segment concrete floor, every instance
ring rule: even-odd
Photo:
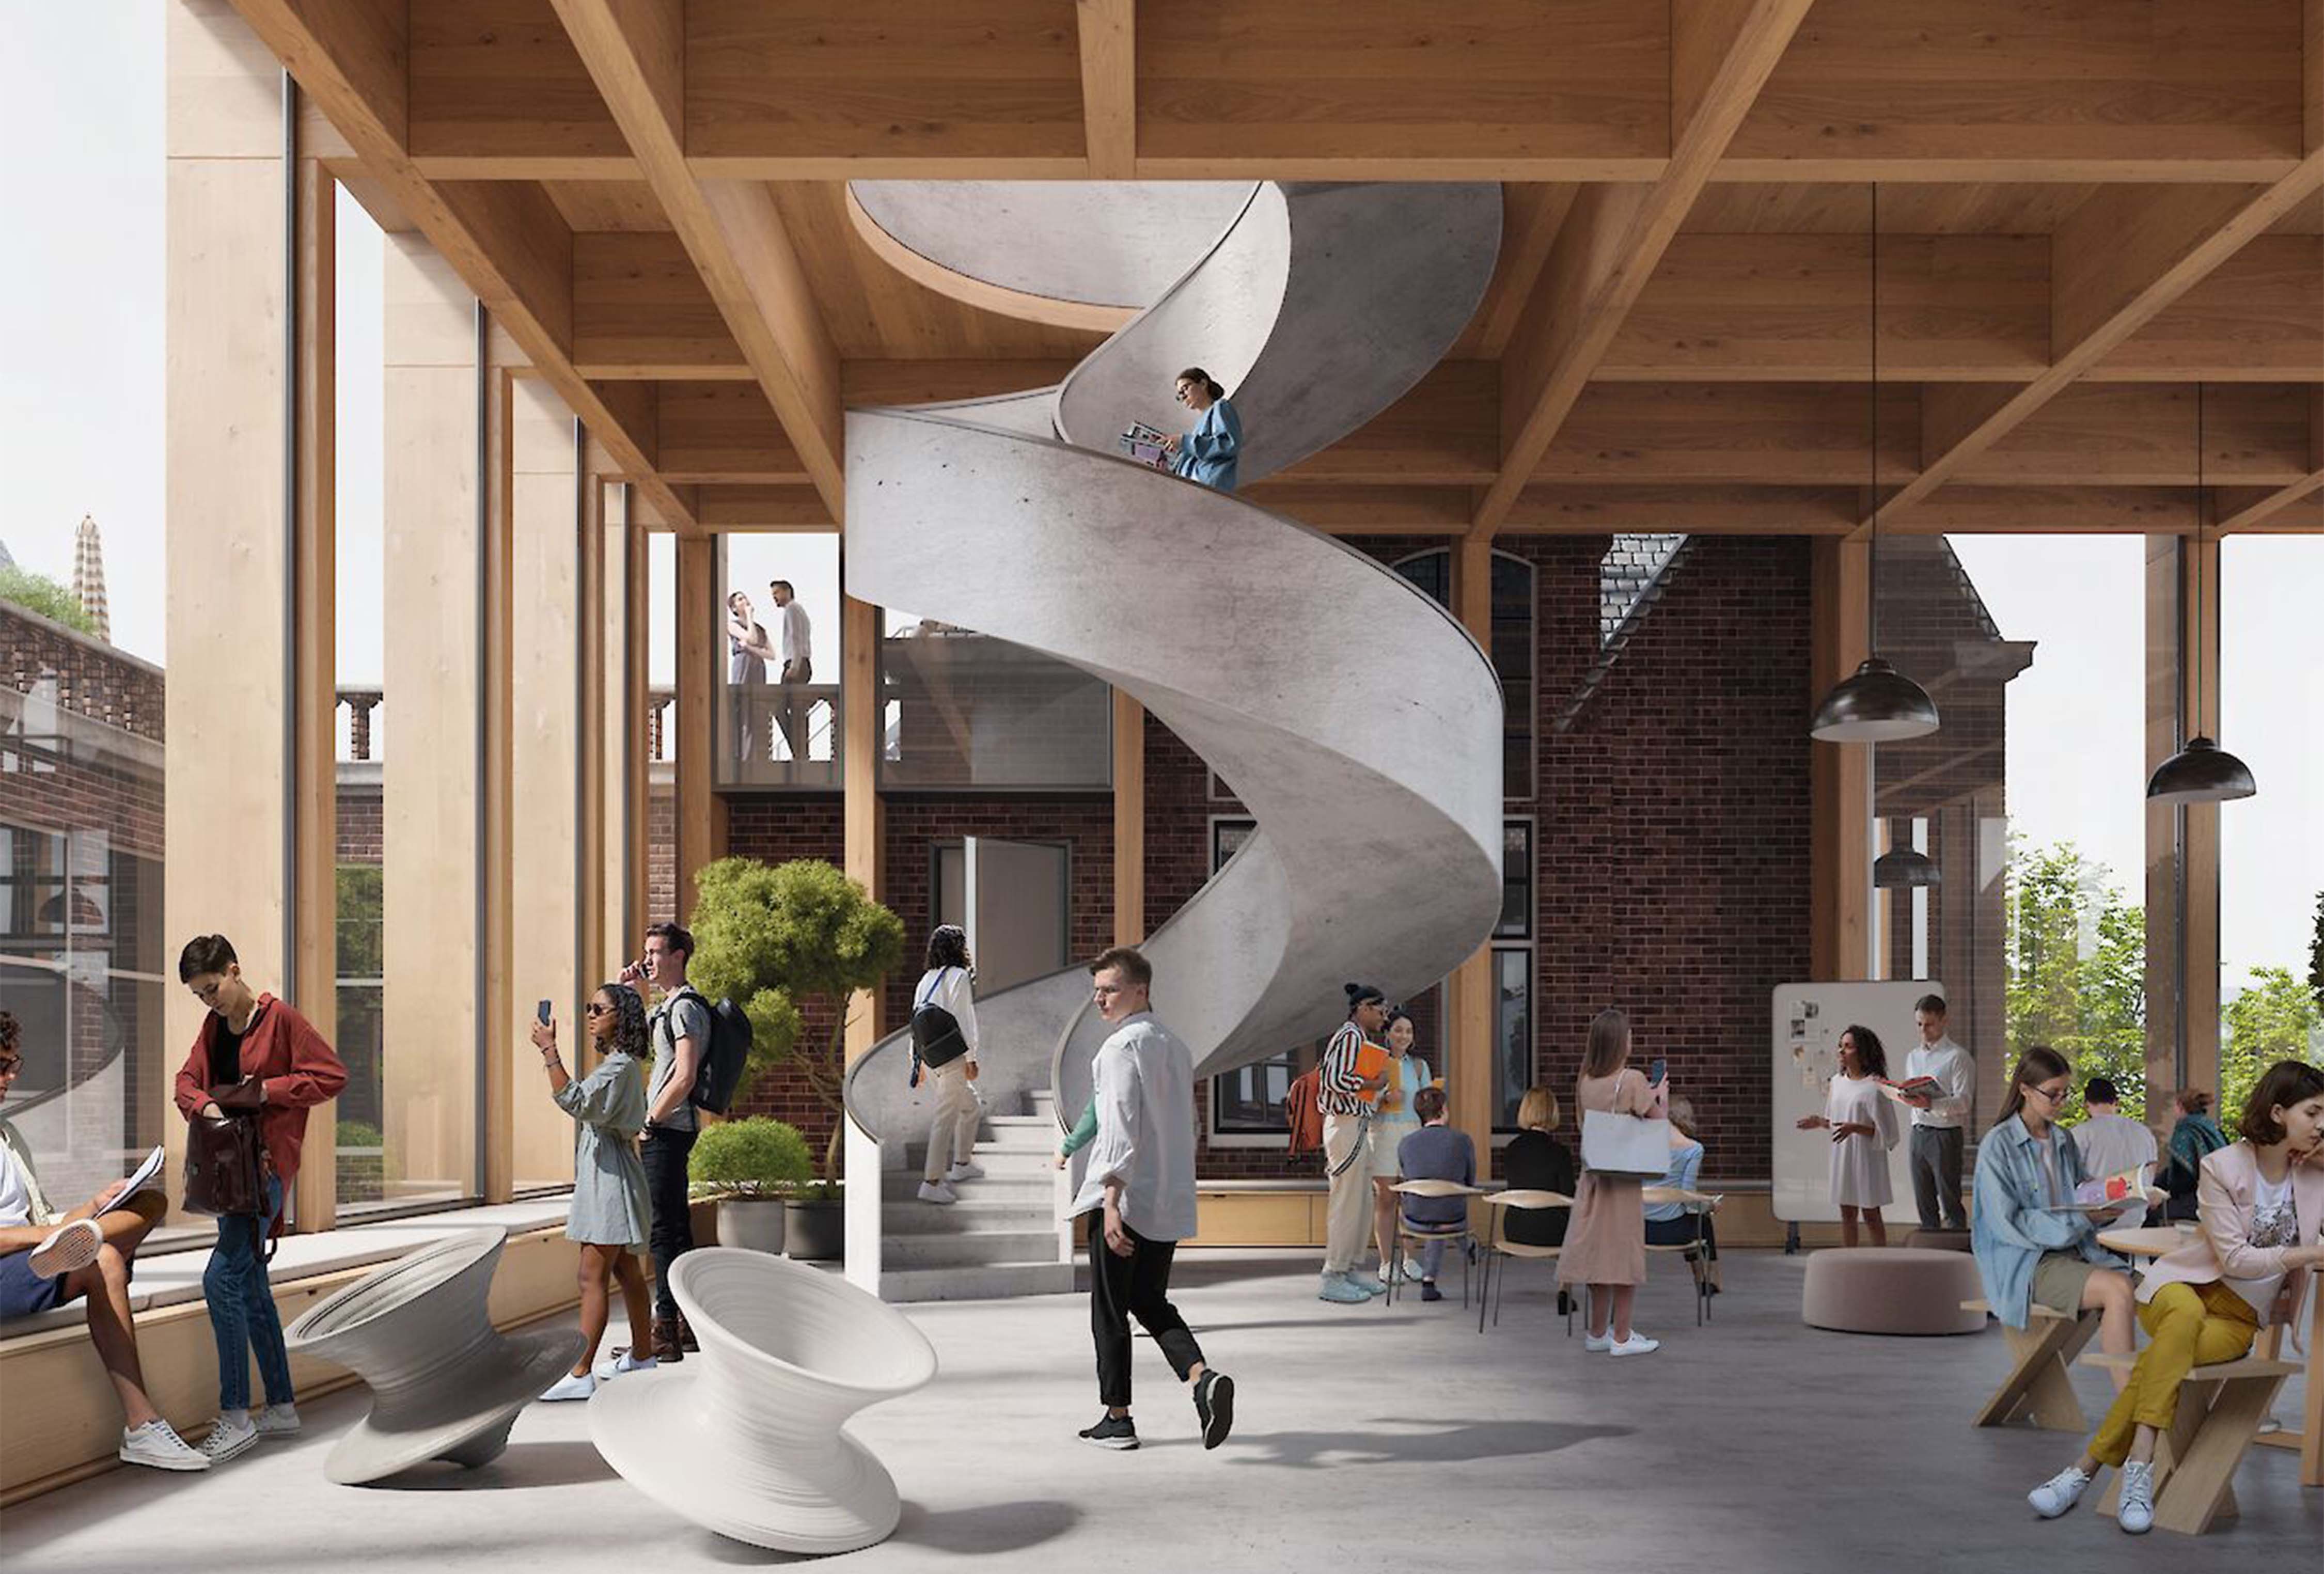
[[[2070,1458],[2080,1441],[2061,1434],[1970,1430],[1967,1418],[2006,1366],[1999,1334],[1910,1341],[1808,1330],[1796,1320],[1801,1258],[1733,1252],[1713,1326],[1693,1328],[1681,1275],[1657,1262],[1639,1325],[1668,1340],[1655,1356],[1621,1362],[1585,1355],[1552,1314],[1538,1274],[1482,1339],[1457,1303],[1341,1309],[1314,1301],[1312,1256],[1199,1253],[1180,1265],[1178,1302],[1240,1393],[1236,1436],[1213,1454],[1198,1448],[1191,1410],[1149,1342],[1139,1342],[1141,1452],[1102,1454],[1072,1436],[1097,1414],[1083,1298],[909,1306],[939,1349],[943,1374],[928,1390],[860,1415],[855,1430],[895,1473],[908,1504],[896,1537],[833,1565],[910,1571],[983,1565],[1015,1569],[1569,1569],[1616,1574],[1702,1568],[1788,1574],[1927,1569],[2112,1574],[2209,1568],[2314,1569],[2324,1541],[2324,1490],[2301,1490],[2292,1453],[2255,1450],[2237,1479],[2243,1517],[2197,1545],[2166,1532],[2130,1539],[2084,1506],[2054,1524],[2034,1521],[2021,1494]],[[321,1570],[708,1569],[794,1560],[722,1540],[666,1512],[613,1476],[587,1442],[583,1406],[536,1406],[519,1420],[509,1452],[484,1471],[423,1468],[392,1488],[337,1488],[323,1479],[322,1457],[366,1403],[357,1390],[313,1403],[304,1434],[199,1477],[123,1469],[9,1510],[0,1520],[0,1556],[12,1574],[114,1573],[198,1563],[250,1574]],[[2107,1390],[2100,1373],[2075,1376],[2094,1416]],[[2277,1411],[2298,1414],[2294,1384]]]

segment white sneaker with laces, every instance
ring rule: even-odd
[[[618,1351],[614,1359],[599,1365],[595,1374],[601,1380],[636,1371],[655,1369],[659,1364],[656,1358],[650,1356],[641,1358],[635,1358],[628,1348]]]
[[[256,1425],[246,1418],[236,1423],[222,1417],[196,1448],[213,1465],[226,1462],[255,1446],[260,1440]]]
[[[166,1420],[158,1419],[137,1428],[124,1430],[116,1455],[122,1461],[160,1469],[187,1472],[207,1470],[211,1467],[212,1459],[184,1442]]]
[[[2028,1493],[2028,1502],[2040,1517],[2046,1519],[2058,1517],[2070,1510],[2090,1483],[2091,1477],[2074,1466],[2070,1467]]]
[[[34,1275],[48,1279],[87,1267],[96,1261],[102,1245],[102,1233],[94,1220],[83,1219],[62,1225],[32,1250],[28,1266]]]
[[[1628,1339],[1609,1344],[1607,1353],[1616,1358],[1646,1355],[1659,1348],[1659,1341],[1639,1334],[1635,1330]]]
[[[2152,1461],[2144,1462],[2126,1462],[2121,1468],[2121,1488],[2117,1509],[2117,1519],[2120,1529],[2128,1533],[2144,1534],[2151,1529],[2153,1519],[2153,1480]]]
[[[543,1402],[559,1402],[586,1400],[594,1394],[598,1381],[594,1372],[577,1376],[567,1374],[541,1394],[540,1398]]]
[[[1612,1348],[1614,1342],[1609,1333],[1600,1335],[1585,1334],[1583,1348],[1586,1353],[1605,1353]]]
[[[987,1172],[980,1165],[969,1161],[969,1163],[953,1164],[947,1171],[945,1178],[947,1183],[955,1183],[984,1177]]]
[[[924,1181],[918,1190],[918,1200],[936,1204],[952,1204],[958,1201],[957,1196],[945,1182],[940,1180],[932,1182]]]
[[[301,1430],[301,1422],[293,1404],[286,1404],[269,1405],[255,1417],[254,1424],[258,1434],[263,1438],[294,1435]]]

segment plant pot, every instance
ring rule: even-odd
[[[844,1256],[844,1204],[840,1201],[790,1201],[784,1203],[787,1256],[800,1260],[837,1260]]]
[[[719,1245],[779,1255],[784,1250],[787,1231],[784,1199],[732,1197],[717,1201],[715,1238]]]

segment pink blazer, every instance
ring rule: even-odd
[[[2248,1240],[2248,1225],[2254,1206],[2258,1172],[2255,1148],[2247,1139],[2211,1153],[2202,1161],[2198,1183],[2200,1229],[2190,1242],[2155,1260],[2142,1277],[2136,1292],[2138,1301],[2148,1301],[2163,1285],[2174,1283],[2203,1284],[2227,1278],[2260,1279],[2281,1270],[2285,1247],[2255,1247]],[[2302,1242],[2313,1243],[2324,1224],[2324,1152],[2294,1168],[2292,1178]],[[2269,1322],[2291,1326],[2296,1345],[2300,1338],[2299,1316],[2310,1275],[2304,1267],[2288,1271]]]

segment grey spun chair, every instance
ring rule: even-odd
[[[373,1410],[335,1446],[325,1466],[329,1480],[344,1485],[368,1484],[432,1459],[474,1468],[500,1455],[516,1414],[571,1364],[583,1344],[578,1330],[566,1328],[508,1336],[493,1329],[487,1312],[488,1294],[507,1234],[503,1229],[472,1229],[410,1253],[321,1302],[296,1321],[284,1333],[290,1351],[312,1355],[357,1373],[374,1394]]]
[[[679,1256],[671,1270],[672,1291],[701,1344],[684,1366],[600,1387],[588,1404],[590,1437],[607,1463],[647,1496],[718,1534],[755,1546],[800,1553],[835,1554],[874,1544],[893,1532],[900,1517],[901,1498],[890,1475],[872,1454],[842,1428],[856,1411],[924,1386],[936,1373],[936,1351],[916,1325],[899,1312],[837,1276],[796,1262],[740,1248],[706,1247]]]

